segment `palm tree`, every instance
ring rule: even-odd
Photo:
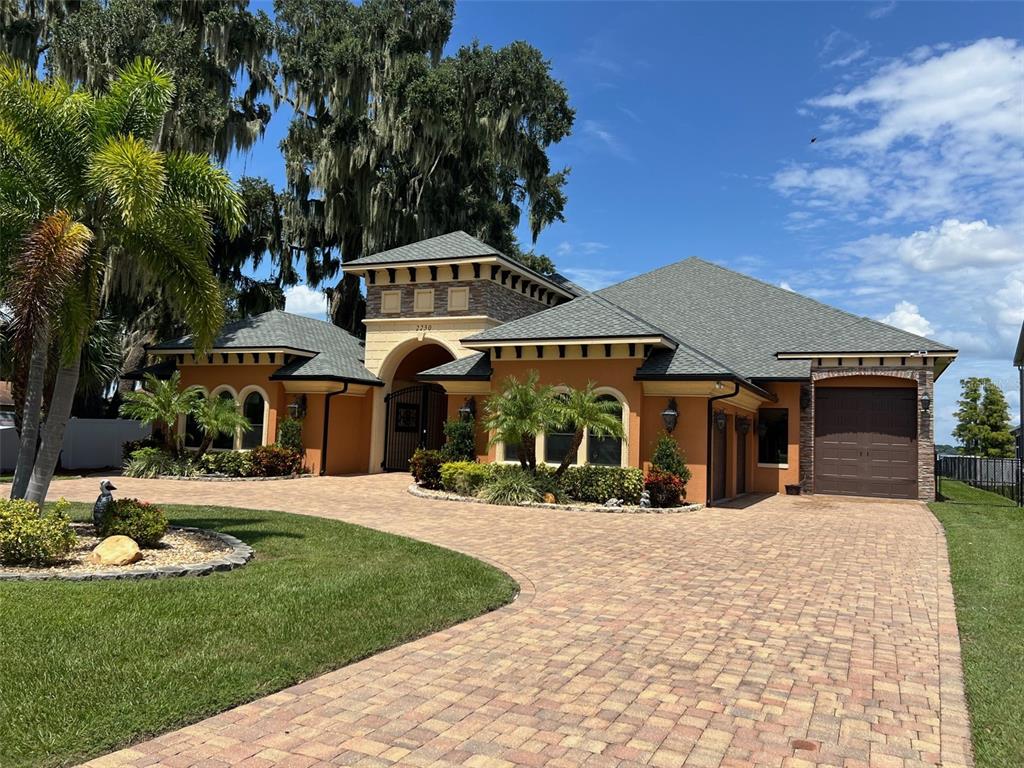
[[[26,374],[24,424],[16,483],[11,495],[43,501],[57,461],[78,380],[83,343],[98,318],[100,296],[144,296],[157,285],[196,337],[198,349],[206,348],[223,322],[224,308],[218,282],[209,265],[213,217],[219,219],[231,234],[237,232],[243,218],[242,200],[225,172],[213,166],[208,156],[181,152],[165,153],[153,149],[154,138],[174,94],[174,83],[164,69],[143,58],[121,70],[102,96],[73,90],[59,78],[40,83],[27,68],[10,58],[0,56],[0,300],[12,305],[19,359],[30,360]],[[60,355],[44,424],[40,417],[46,378],[46,353],[57,339]],[[48,260],[64,271],[37,268]],[[37,451],[33,423],[42,437]],[[53,312],[53,295],[60,295],[59,307]],[[20,294],[12,288],[17,277]]]
[[[246,432],[251,431],[251,425],[248,419],[242,415],[233,399],[216,396],[210,396],[198,400],[192,410],[192,414],[203,433],[204,437],[198,449],[194,455],[194,459],[198,459],[209,450],[215,439],[220,436],[234,436],[238,430]]]
[[[522,468],[536,473],[535,437],[546,430],[553,423],[555,416],[554,389],[548,385],[539,385],[539,373],[531,370],[523,382],[511,376],[504,380],[501,391],[491,396],[486,403],[484,425],[492,433],[490,444],[519,445],[519,460]]]
[[[586,431],[596,438],[613,437],[621,439],[625,436],[620,413],[620,406],[617,402],[603,398],[595,393],[595,383],[591,380],[584,389],[571,389],[555,398],[553,423],[556,427],[573,430],[573,438],[555,473],[556,477],[560,477],[576,457]]]
[[[174,456],[181,456],[183,439],[178,428],[180,417],[195,412],[203,397],[202,390],[196,386],[180,389],[180,372],[175,371],[168,380],[160,380],[150,373],[144,376],[144,389],[125,394],[123,403],[120,408],[121,415],[147,423],[161,428],[165,449]]]

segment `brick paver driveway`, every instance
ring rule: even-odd
[[[324,515],[430,541],[495,562],[520,581],[522,596],[505,608],[99,760],[93,764],[192,766],[246,765],[571,766],[870,766],[970,765],[969,737],[944,536],[923,504],[814,497],[774,497],[740,508],[721,508],[689,514],[640,516],[513,509],[416,499],[406,493],[407,477],[395,475],[266,483],[195,483],[119,480],[119,493],[170,502],[213,503]],[[95,479],[54,482],[53,494],[91,501],[97,492]]]

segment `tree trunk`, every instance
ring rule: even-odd
[[[574,438],[569,450],[561,461],[555,473],[555,477],[561,477],[577,455],[579,448],[583,441],[584,433],[583,429],[578,429],[574,434]]]
[[[332,292],[329,310],[331,321],[338,326],[361,338],[364,336],[362,322],[365,315],[365,301],[361,293],[359,278],[353,275],[344,275]]]
[[[203,439],[199,447],[192,457],[193,461],[198,461],[209,449],[215,438],[214,433],[205,433]]]
[[[11,499],[24,498],[28,487],[36,455],[49,344],[49,327],[45,323],[37,330],[33,343],[26,386],[18,456],[11,492]]]
[[[65,428],[71,411],[79,376],[82,348],[78,345],[72,358],[58,369],[46,421],[42,429],[42,440],[33,468],[26,495],[27,500],[42,504],[45,499],[61,450]]]

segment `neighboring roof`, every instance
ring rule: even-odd
[[[1019,367],[1024,366],[1024,323],[1022,323],[1021,332],[1018,341],[1014,357],[1014,365]]]
[[[472,347],[475,342],[497,342],[579,338],[637,338],[666,337],[666,332],[596,294],[589,294],[563,304],[491,328],[462,340],[466,345]]]
[[[531,269],[522,263],[463,231],[460,230],[359,258],[343,265],[344,269],[386,264],[405,264],[424,262],[469,259],[476,257],[496,257],[536,277],[537,280],[546,281],[574,296],[580,296],[588,293],[585,289],[558,273],[542,274]]]
[[[424,371],[417,375],[417,378],[425,381],[454,379],[473,380],[489,380],[491,372],[491,367],[489,357],[486,353],[478,353],[454,360]]]
[[[835,308],[796,293],[747,276],[700,259],[692,257],[598,291],[597,295],[633,310],[646,321],[661,328],[682,344],[670,361],[659,364],[665,374],[694,374],[694,351],[720,362],[726,369],[749,379],[806,378],[809,374],[810,361],[777,359],[777,353],[876,352],[956,352],[951,347]]]
[[[213,342],[212,349],[292,349],[310,353],[312,357],[300,357],[274,372],[273,379],[321,379],[380,385],[380,381],[363,366],[364,352],[362,341],[332,323],[276,310],[252,317],[226,324]],[[191,350],[193,345],[192,335],[148,347],[153,351]]]
[[[120,378],[126,380],[143,380],[148,373],[159,379],[164,380],[170,379],[176,369],[176,362],[172,359],[165,359],[157,363],[121,373]]]

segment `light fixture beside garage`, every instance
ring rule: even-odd
[[[921,411],[926,414],[930,411],[931,404],[932,400],[930,396],[926,393],[920,397],[920,403]]]
[[[715,420],[716,426],[719,431],[725,430],[727,423],[727,416],[725,412],[720,410],[715,412]]]

